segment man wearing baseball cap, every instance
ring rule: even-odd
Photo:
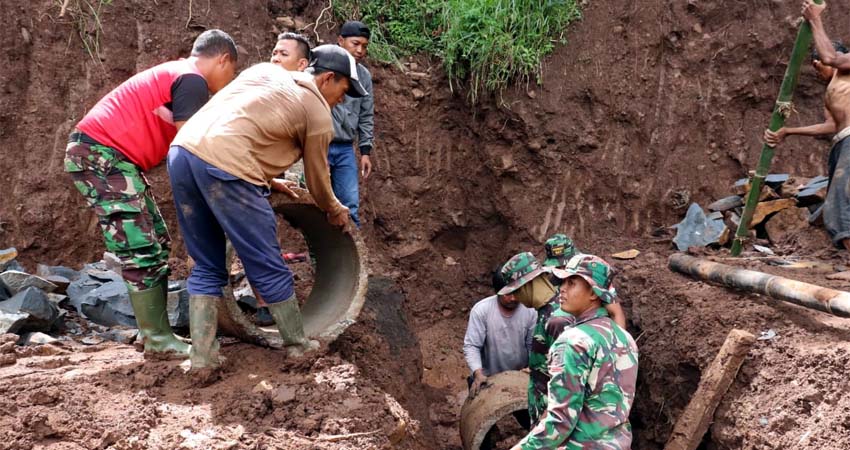
[[[188,252],[195,262],[187,284],[190,295],[190,330],[193,340],[190,356],[192,368],[215,367],[219,364],[216,343],[217,304],[228,281],[228,269],[225,263],[225,236],[230,239],[260,300],[267,303],[285,345],[295,354],[316,348],[318,343],[305,338],[298,302],[295,297],[292,274],[282,258],[276,231],[276,216],[267,199],[272,189],[295,196],[287,182],[274,179],[299,159],[304,159],[306,183],[318,207],[325,211],[331,224],[345,227],[350,219],[348,209],[339,202],[331,190],[326,150],[333,136],[330,108],[347,95],[357,97],[368,95],[359,82],[353,57],[339,46],[325,45],[313,49],[313,59],[305,72],[291,72],[271,63],[260,63],[246,70],[189,120],[173,141],[168,157],[168,167],[180,227]]]
[[[544,245],[546,256],[543,265],[547,267],[559,268],[563,268],[572,257],[581,253],[575,246],[573,241],[567,236],[563,234],[556,234],[547,239]],[[619,301],[604,305],[613,320],[625,330],[627,326],[625,313]],[[560,287],[560,280],[553,276],[552,278],[553,284]],[[544,354],[544,358],[548,355]]]
[[[634,399],[638,365],[638,350],[633,338],[609,317],[603,305],[611,303],[616,296],[612,283],[613,274],[609,265],[602,259],[592,255],[577,255],[568,262],[564,269],[552,269],[553,273],[564,281],[560,291],[560,309],[577,317],[575,323],[564,330],[552,345],[549,356],[549,370],[551,377],[548,387],[548,399],[545,413],[524,439],[513,448],[522,450],[564,448],[602,448],[616,450],[630,450],[632,437],[628,416]]]
[[[366,56],[371,35],[370,28],[360,21],[347,21],[342,25],[338,39],[338,45],[350,53],[357,62],[356,71],[360,82],[369,95],[361,97],[347,96],[342,103],[333,108],[333,119],[334,137],[328,149],[328,157],[334,193],[344,205],[348,207],[353,221],[359,229],[360,223],[359,212],[359,181],[358,166],[354,149],[355,140],[360,152],[360,168],[365,181],[373,171],[370,156],[373,146],[374,114],[374,103],[371,73],[362,63]]]

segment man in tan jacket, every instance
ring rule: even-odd
[[[274,179],[299,159],[304,159],[306,183],[318,207],[327,212],[329,223],[344,227],[348,225],[350,211],[335,198],[330,183],[326,149],[334,135],[330,109],[345,97],[368,95],[358,81],[355,60],[341,47],[325,45],[313,49],[313,59],[305,73],[289,72],[271,63],[258,64],[246,70],[213,98],[185,124],[174,140],[168,156],[168,166],[180,227],[189,255],[196,261],[187,283],[190,296],[190,330],[193,343],[190,356],[193,369],[218,366],[219,362],[216,338],[217,303],[228,280],[228,269],[225,263],[225,242],[228,237],[245,268],[246,275],[261,301],[267,303],[285,344],[295,353],[315,349],[319,344],[305,337],[298,303],[294,293],[292,273],[282,259],[276,232],[276,217],[267,199],[271,189],[291,193],[288,184]]]

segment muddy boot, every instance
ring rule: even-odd
[[[192,340],[192,346],[190,354],[191,370],[214,369],[220,365],[219,344],[216,338],[218,304],[219,298],[206,295],[191,295],[189,300],[190,332]]]
[[[295,357],[301,356],[305,353],[319,348],[319,342],[309,339],[305,336],[301,314],[295,293],[289,299],[276,303],[268,305],[268,309],[274,318],[284,344],[286,346],[288,354]]]
[[[128,292],[139,330],[138,341],[142,344],[146,356],[169,358],[173,357],[184,358],[189,354],[190,345],[175,336],[169,322],[166,308],[167,298],[164,287],[165,281],[161,284],[145,290]]]

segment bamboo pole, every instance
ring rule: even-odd
[[[776,299],[825,312],[842,317],[850,317],[850,293],[819,286],[760,272],[748,270],[693,257],[683,254],[672,254],[668,261],[669,269],[701,279],[734,288],[766,295]]]
[[[791,101],[797,84],[802,63],[808,52],[812,39],[811,27],[807,20],[803,20],[798,31],[793,50],[780,89],[774,108],[769,126],[770,131],[776,131],[781,128],[793,109]],[[749,228],[760,194],[764,179],[768,174],[775,149],[764,143],[756,171],[751,181],[751,185],[743,213],[738,226],[731,250],[732,256],[739,256],[743,249],[743,241],[748,235]],[[817,4],[822,4],[824,0],[813,0]]]

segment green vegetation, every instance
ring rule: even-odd
[[[451,80],[468,82],[469,98],[474,102],[482,92],[496,92],[504,89],[511,80],[541,82],[541,60],[553,50],[555,42],[564,42],[566,27],[574,20],[580,18],[580,8],[576,0],[337,0],[334,5],[336,15],[341,19],[358,18],[371,26],[373,34],[369,55],[378,60],[397,63],[400,57],[420,52],[432,53],[442,58],[445,69]]]

